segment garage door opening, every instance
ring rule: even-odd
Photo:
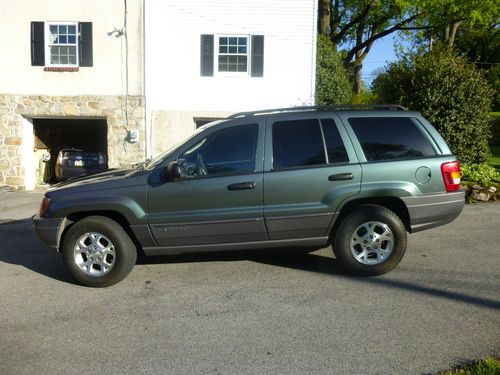
[[[106,169],[108,157],[107,136],[107,122],[103,119],[33,119],[33,124],[35,143],[35,162],[37,166],[36,179],[38,185],[57,182],[61,180],[81,174],[95,173],[99,169]]]

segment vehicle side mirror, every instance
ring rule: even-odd
[[[182,177],[181,170],[179,165],[177,161],[173,161],[169,163],[166,169],[168,178],[173,181],[178,179]]]

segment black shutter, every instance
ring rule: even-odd
[[[92,22],[80,22],[79,25],[79,66],[84,67],[93,67],[93,54],[92,31]]]
[[[200,72],[201,76],[214,76],[214,35],[203,34],[205,35],[201,35],[201,51]]]
[[[264,69],[264,35],[252,35],[251,46],[251,77],[263,77]]]
[[[31,22],[31,66],[45,66],[45,56],[44,33],[44,22]]]

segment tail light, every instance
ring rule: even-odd
[[[451,192],[456,191],[460,189],[460,180],[461,174],[460,165],[458,161],[451,162],[446,162],[441,165],[442,176],[444,181],[445,187],[447,192]]]
[[[42,200],[39,211],[39,216],[42,217],[45,215],[50,204],[50,198],[46,196],[44,196],[44,197]]]

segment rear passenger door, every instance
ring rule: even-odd
[[[337,208],[344,199],[358,193],[360,189],[361,169],[347,133],[334,114],[324,114],[312,113],[299,116],[295,114],[283,114],[269,117],[266,122],[266,137],[264,177],[264,215],[266,226],[270,240],[323,237],[328,235],[328,229]]]

